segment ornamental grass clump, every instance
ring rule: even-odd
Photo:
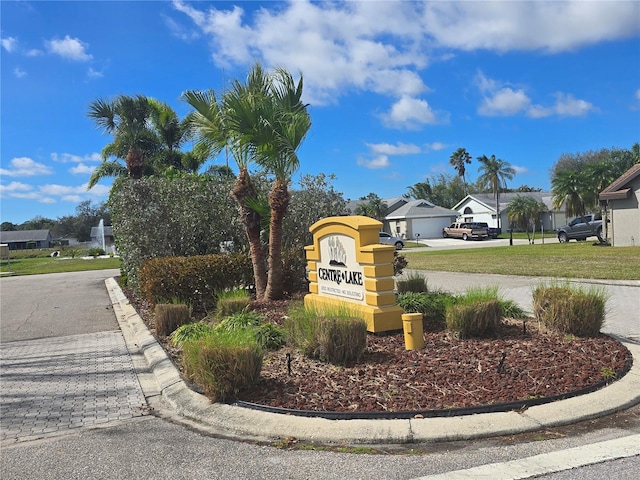
[[[446,328],[461,339],[492,336],[496,335],[502,316],[502,305],[498,296],[497,287],[489,287],[487,288],[474,288],[469,290],[464,294],[457,297],[454,304],[448,306],[446,312]]]
[[[224,401],[234,397],[239,391],[252,385],[258,380],[262,364],[264,352],[258,343],[252,331],[239,329],[232,332],[220,330],[199,340],[183,343],[183,363],[185,374],[204,389],[206,395],[214,401]]]
[[[428,291],[426,279],[421,275],[414,272],[410,272],[406,278],[400,279],[396,281],[397,290],[398,294],[401,294],[409,292],[422,293]]]
[[[191,341],[199,340],[215,333],[215,327],[209,323],[205,322],[196,322],[183,325],[177,328],[171,335],[171,342],[177,346],[181,346],[185,343]]]
[[[157,336],[168,336],[175,330],[182,325],[187,324],[191,321],[190,313],[187,305],[179,304],[157,304],[154,309],[155,323],[155,328]]]
[[[216,312],[219,317],[225,317],[248,309],[251,302],[251,298],[248,292],[243,289],[234,289],[222,292],[218,296],[216,306]]]
[[[291,309],[284,325],[287,343],[300,351],[306,356],[319,359],[326,362],[343,365],[347,363],[360,360],[366,348],[367,324],[363,319],[359,318],[347,308],[326,308],[322,310],[306,308],[302,305],[296,305]]]
[[[561,333],[579,336],[595,336],[600,332],[605,320],[607,296],[603,289],[595,287],[586,289],[567,285],[560,285],[554,284],[550,286],[541,285],[533,291],[533,306],[535,318],[549,328]]]

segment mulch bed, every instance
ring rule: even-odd
[[[366,353],[357,365],[336,366],[307,358],[295,351],[285,348],[265,354],[260,381],[251,388],[238,393],[237,400],[273,407],[302,410],[344,412],[384,412],[417,411],[476,407],[565,394],[599,384],[613,373],[619,374],[631,360],[630,352],[621,343],[605,335],[582,338],[561,335],[546,331],[534,320],[527,321],[525,334],[522,320],[505,319],[496,338],[460,340],[445,332],[444,324],[425,321],[425,347],[418,351],[406,351],[402,332],[368,335]],[[287,312],[289,300],[252,305],[272,323],[281,324]],[[153,333],[153,316],[147,304],[128,291],[124,291]],[[167,337],[157,337],[180,369],[181,351],[169,343]],[[288,371],[287,352],[291,355],[291,372]]]

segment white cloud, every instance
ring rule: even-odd
[[[636,90],[635,94],[635,98],[639,100],[640,100],[640,89],[639,89],[637,90]]]
[[[5,37],[7,38],[2,38],[0,41],[1,46],[8,52],[11,53],[15,51],[17,47],[17,39],[13,37]]]
[[[182,1],[173,1],[174,9],[188,16],[201,31],[210,38],[213,59],[219,66],[247,65],[259,58],[267,67],[283,66],[293,72],[302,71],[305,78],[305,101],[318,105],[335,102],[339,97],[353,91],[368,91],[395,97],[425,93],[429,90],[417,72],[428,64],[428,56],[421,47],[422,34],[420,24],[416,22],[418,5],[412,2],[376,2],[372,5],[367,2],[335,2],[319,4],[306,1],[294,1],[281,8],[259,8],[251,18],[245,18],[245,11],[238,5],[229,10],[211,8],[201,10]]]
[[[419,146],[412,144],[406,144],[399,141],[396,145],[392,145],[387,143],[376,144],[372,144],[366,143],[367,147],[369,147],[371,151],[377,154],[390,155],[403,155],[416,154],[422,152]]]
[[[24,53],[28,56],[33,57],[43,55],[43,53],[41,50],[37,49],[31,49]]]
[[[448,145],[440,142],[434,142],[430,144],[425,144],[425,148],[428,150],[437,151],[447,148]]]
[[[571,94],[557,93],[556,96],[556,103],[553,108],[556,114],[560,116],[584,116],[588,113],[597,109],[591,103],[584,100],[574,98]]]
[[[14,71],[14,75],[18,78],[22,78],[27,75],[27,73],[19,67],[15,67],[13,73]]]
[[[52,169],[46,165],[36,162],[30,158],[26,157],[18,157],[12,159],[10,162],[11,167],[8,169],[0,168],[0,174],[5,176],[14,177],[22,177],[42,175],[48,175],[53,173]]]
[[[92,174],[96,167],[94,166],[90,166],[83,164],[85,163],[80,163],[75,166],[70,168],[68,171],[73,174]]]
[[[509,116],[514,115],[528,108],[531,102],[523,90],[514,90],[510,88],[503,88],[488,97],[485,97],[478,108],[478,114],[488,116]]]
[[[483,96],[482,100],[477,110],[479,115],[490,116],[512,116],[522,113],[531,118],[537,119],[555,115],[562,117],[584,116],[590,112],[597,111],[596,107],[586,100],[576,99],[573,95],[560,92],[555,94],[556,100],[555,104],[548,106],[534,104],[522,88],[513,88],[493,79],[486,77],[482,72],[478,72],[474,80],[475,85]]]
[[[80,203],[83,199],[84,198],[79,195],[66,195],[62,197],[61,200],[76,203]]]
[[[517,50],[539,50],[555,53],[607,41],[629,38],[640,33],[640,2],[587,2],[578,1],[547,2],[424,2],[423,24],[425,29],[439,45],[468,51],[484,49],[502,52]]]
[[[47,49],[52,53],[73,61],[88,61],[92,59],[92,55],[86,53],[86,49],[89,45],[76,38],[72,38],[67,34],[63,40],[55,39],[46,42]]]
[[[511,166],[515,171],[516,175],[528,173],[528,168],[523,166],[511,165]]]
[[[435,113],[430,106],[427,101],[417,98],[404,96],[392,105],[390,111],[380,116],[385,125],[392,128],[418,129],[422,124],[428,124],[432,125],[440,123],[446,123],[448,120],[445,115]]]
[[[57,153],[53,152],[55,153],[51,153],[51,159],[56,162],[65,163],[73,163],[94,162],[98,162],[103,161],[99,153],[92,153],[81,156],[67,153]]]
[[[7,192],[19,192],[30,191],[33,187],[27,184],[20,182],[13,181],[8,185],[0,185],[0,192],[4,193]]]
[[[369,169],[379,169],[388,167],[391,165],[387,155],[379,155],[372,159],[358,158],[357,163],[358,165],[363,166]]]
[[[93,68],[89,67],[88,71],[87,72],[87,76],[91,78],[99,78],[103,77],[103,73],[99,71],[94,70]]]

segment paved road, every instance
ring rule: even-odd
[[[411,479],[509,461],[586,445],[629,436],[640,432],[640,407],[585,424],[526,435],[467,442],[399,447],[395,455],[355,455],[318,451],[292,451],[210,437],[186,427],[147,414],[133,373],[135,365],[125,353],[122,335],[117,331],[104,286],[98,288],[98,280],[114,272],[0,278],[2,338],[0,349],[2,390],[0,396],[1,419],[10,423],[11,431],[2,424],[2,431],[13,432],[0,445],[0,479],[11,479],[133,478],[210,479]],[[635,458],[607,462],[608,478],[628,479],[640,462]],[[14,428],[14,422],[20,422],[23,411],[32,412],[33,426],[42,419],[56,425],[56,430]],[[567,476],[557,478],[581,478],[584,467]],[[69,425],[64,420],[65,405],[71,412]],[[421,449],[421,455],[411,454],[405,448]],[[72,307],[77,299],[83,305],[78,309]],[[58,410],[52,409],[56,402],[60,403]],[[585,467],[590,472],[600,467]],[[88,419],[74,424],[76,418]]]
[[[128,351],[114,315],[110,300],[105,290],[104,279],[118,274],[117,270],[70,273],[4,278],[0,280],[1,306],[0,379],[2,386],[0,393],[0,442],[22,441],[60,434],[69,430],[106,424],[116,421],[138,417],[148,414],[146,403]]]

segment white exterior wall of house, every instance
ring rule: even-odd
[[[469,195],[453,208],[459,213],[458,219],[462,221],[486,222],[491,227],[498,227],[495,203],[493,200],[481,201],[476,198],[472,195]],[[550,210],[540,214],[539,222],[545,231],[554,230],[558,227],[567,224],[567,218],[563,211],[559,210]],[[509,230],[510,226],[507,213],[508,199],[513,197],[514,194],[501,194],[500,209],[500,225],[503,231]],[[534,192],[538,200],[543,202],[549,210],[551,208],[551,194],[539,192]],[[526,196],[526,192],[515,194]]]
[[[612,246],[640,246],[640,177],[636,177],[629,185],[632,191],[629,197],[623,200],[610,200],[610,218],[609,233]]]
[[[443,229],[452,223],[452,219],[448,217],[442,218],[420,219],[412,219],[412,238],[416,238],[416,235],[419,234],[419,238],[437,238],[442,237],[442,233]]]

